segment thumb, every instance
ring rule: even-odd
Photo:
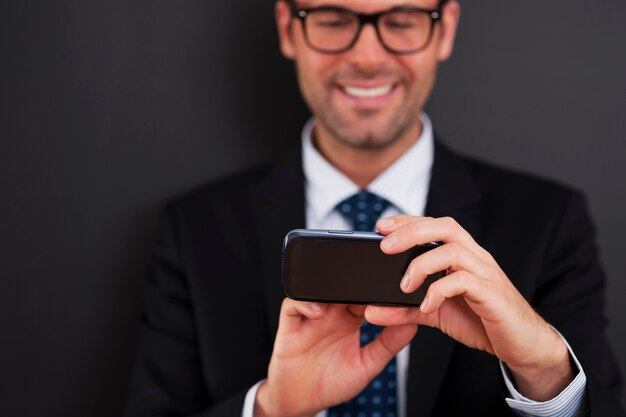
[[[298,331],[303,321],[308,320],[318,320],[325,316],[325,306],[315,303],[310,303],[297,301],[285,298],[282,303],[279,321],[279,334],[287,335]]]
[[[361,349],[361,358],[370,379],[378,375],[397,353],[405,347],[413,338],[417,331],[417,326],[411,324],[406,325],[386,327],[375,340]]]

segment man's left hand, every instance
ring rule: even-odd
[[[387,237],[381,242],[381,249],[388,254],[401,253],[416,245],[437,241],[444,244],[415,258],[410,265],[401,283],[402,291],[412,293],[422,284],[428,275],[447,269],[448,274],[430,286],[420,308],[367,306],[365,318],[372,323],[385,326],[407,324],[425,325],[436,328],[469,347],[486,351],[496,356],[506,364],[515,378],[520,393],[530,399],[537,401],[545,401],[554,398],[573,380],[573,371],[570,362],[567,347],[562,339],[533,309],[510,281],[491,255],[474,241],[470,234],[451,218],[431,218],[402,215],[382,219],[377,224],[377,229]]]

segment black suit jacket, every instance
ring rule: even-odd
[[[266,375],[284,292],[281,286],[281,246],[287,231],[305,226],[304,180],[299,147],[273,168],[253,171],[197,190],[170,205],[150,271],[136,362],[133,372],[126,416],[169,416],[240,417],[246,391]],[[458,156],[436,141],[434,164],[426,211],[428,216],[453,216],[485,248],[489,250],[512,281],[537,310],[566,337],[586,371],[592,416],[621,416],[616,394],[620,386],[619,372],[606,340],[603,291],[605,282],[594,243],[594,233],[582,196],[564,187]],[[437,330],[421,327],[411,346],[407,393],[407,416],[498,416],[513,415],[504,400],[505,390],[496,358],[486,353],[466,348]]]

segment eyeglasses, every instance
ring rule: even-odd
[[[387,51],[397,54],[408,54],[418,52],[426,48],[431,40],[435,25],[441,18],[441,6],[435,10],[431,10],[412,7],[397,7],[377,13],[368,14],[334,6],[325,6],[304,9],[298,8],[292,2],[292,13],[294,18],[299,18],[302,22],[305,40],[309,47],[318,52],[330,54],[339,54],[351,49],[356,43],[364,25],[369,23],[374,26],[377,36],[382,45]]]

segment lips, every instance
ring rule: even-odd
[[[366,99],[371,98],[375,98],[387,95],[391,92],[394,86],[393,84],[384,85],[373,87],[367,87],[344,86],[343,91],[349,96],[357,98],[362,98]]]

